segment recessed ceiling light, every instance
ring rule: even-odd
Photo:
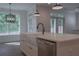
[[[64,7],[60,4],[57,4],[53,6],[52,9],[55,10],[59,10],[63,8]]]

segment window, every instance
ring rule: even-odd
[[[16,22],[14,23],[7,23],[5,20],[5,15],[7,14],[1,13],[0,14],[0,34],[9,33],[7,34],[15,33],[19,33],[20,31],[20,16],[18,15],[16,15]]]
[[[27,20],[28,28],[28,32],[36,32],[36,18],[33,16],[29,16]]]
[[[56,19],[52,19],[54,20],[50,19],[52,20],[51,25],[51,32],[56,33]]]
[[[54,14],[51,18],[51,32],[56,33],[63,33],[63,26],[64,16],[61,14]]]

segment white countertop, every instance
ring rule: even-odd
[[[45,32],[44,36],[41,32],[37,32],[33,33],[28,32],[26,33],[21,33],[24,34],[31,34],[32,36],[32,34],[36,36],[36,38],[39,38],[52,41],[57,42],[61,42],[66,41],[79,39],[79,34],[65,34],[67,33],[61,34],[57,34],[46,32]]]
[[[79,35],[77,34],[53,34],[49,33],[51,34],[38,35],[37,39],[38,38],[42,38],[43,39],[52,41],[57,42],[61,42],[65,41],[74,40],[78,39],[79,41]]]

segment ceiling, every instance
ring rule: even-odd
[[[73,10],[79,7],[79,3],[62,3],[63,6],[65,10]]]
[[[79,8],[79,3],[59,3],[64,7],[63,10],[73,10],[77,8]],[[39,6],[50,7],[52,10],[52,7],[57,3],[52,3],[50,4],[46,3],[44,4],[38,4]]]
[[[33,3],[12,3],[11,7],[12,9],[21,10],[27,10],[31,9],[33,5],[36,5]],[[71,10],[75,9],[79,7],[79,3],[61,3],[61,6],[62,4],[64,8],[62,9],[67,10]],[[55,6],[55,3],[48,4],[46,3],[40,3],[37,5],[47,7],[51,7],[51,9],[54,4]],[[4,8],[8,9],[9,7],[8,3],[0,3],[0,8]]]
[[[18,10],[23,10],[27,11],[27,10],[31,9],[34,4],[32,3],[12,3],[11,5],[11,9]],[[0,3],[0,9],[3,8],[9,9],[9,4],[7,3]],[[30,9],[30,7],[31,7],[31,8]]]

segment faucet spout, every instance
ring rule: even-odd
[[[43,26],[42,27],[42,34],[44,35],[45,30],[44,25],[43,23],[38,23],[37,28],[38,31],[39,25]]]

